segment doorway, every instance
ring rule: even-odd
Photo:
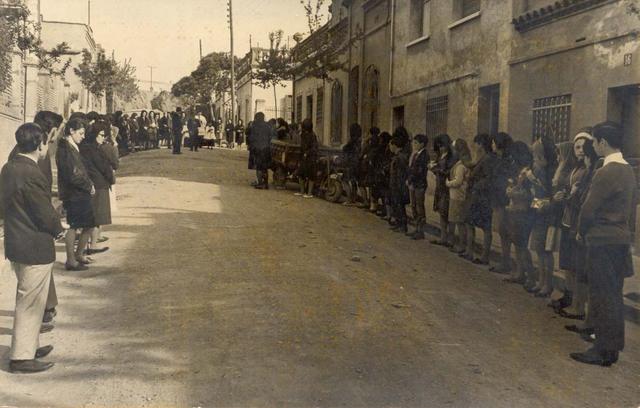
[[[403,104],[402,106],[398,106],[393,108],[393,130],[401,126],[404,126],[405,108]]]
[[[478,107],[478,133],[485,133],[490,135],[494,135],[498,133],[499,123],[500,95],[500,84],[493,85],[479,88]]]
[[[623,132],[623,154],[630,159],[634,158],[636,159],[640,158],[640,85],[636,84],[621,87],[609,88],[607,107],[607,119],[620,124]]]

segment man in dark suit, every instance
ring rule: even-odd
[[[589,317],[596,337],[593,347],[582,353],[572,353],[571,358],[580,362],[594,365],[609,366],[617,362],[619,352],[623,350],[625,339],[623,289],[624,279],[633,275],[633,267],[630,247],[633,240],[633,231],[636,195],[636,180],[632,167],[624,160],[621,150],[623,139],[621,128],[616,123],[605,122],[595,126],[593,130],[594,146],[596,153],[604,158],[604,165],[595,172],[586,199],[582,206],[578,221],[578,239],[587,245],[587,256],[589,291]]]
[[[177,107],[175,112],[171,113],[171,122],[173,138],[173,154],[181,154],[182,136],[183,123],[182,118],[182,111],[181,107]]]
[[[38,166],[38,160],[47,155],[47,137],[39,126],[33,123],[28,123],[21,126],[15,134],[19,153],[4,166],[0,175],[0,187],[2,194],[0,202],[4,216],[5,242],[5,255],[10,261],[17,278],[18,284],[9,368],[11,372],[30,373],[44,371],[52,367],[54,363],[38,361],[52,351],[52,346],[39,347],[39,334],[46,305],[55,253],[54,239],[62,236],[64,231],[59,216],[51,204],[51,194],[47,179]]]

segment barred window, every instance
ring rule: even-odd
[[[316,97],[316,129],[318,130],[322,128],[323,119],[324,97],[324,90],[322,87],[318,87],[320,88],[317,88]]]
[[[426,135],[431,139],[440,134],[447,132],[448,110],[448,95],[427,99],[426,118]]]
[[[296,121],[297,123],[301,123],[302,121],[302,96],[300,95],[296,97],[296,110],[295,108]]]
[[[332,145],[339,145],[342,140],[343,95],[343,88],[339,81],[336,80],[333,85],[331,93],[331,131],[330,140]]]
[[[535,99],[533,103],[533,118],[532,135],[534,138],[543,137],[547,137],[551,139],[556,143],[568,141],[570,137],[571,99],[571,94]]]

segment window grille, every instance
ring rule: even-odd
[[[303,105],[302,96],[300,95],[296,97],[296,112],[295,110],[296,117],[296,121],[297,123],[301,123],[302,121],[302,103]]]
[[[318,87],[320,88],[317,88],[316,99],[316,129],[318,129],[322,128],[323,119],[324,97],[324,90],[322,87]]]
[[[343,92],[342,86],[338,80],[333,83],[331,98],[331,132],[330,139],[332,145],[337,145],[341,143],[342,139],[342,124],[343,108],[342,110]]]
[[[568,141],[570,137],[571,101],[571,94],[535,99],[533,103],[533,124],[532,129],[534,138],[539,137],[547,137],[551,139],[556,143]]]
[[[430,140],[439,135],[447,132],[448,110],[448,95],[427,99],[426,126],[426,133]]]

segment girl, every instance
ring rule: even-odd
[[[460,254],[464,253],[467,246],[467,230],[465,224],[467,217],[468,210],[467,199],[467,193],[469,170],[468,166],[471,160],[471,154],[468,145],[464,139],[456,139],[453,145],[455,154],[459,159],[452,168],[450,178],[446,181],[446,185],[449,190],[450,205],[449,212],[449,221],[452,225],[452,232],[458,231],[458,236],[457,245],[452,246],[451,251]]]
[[[436,177],[436,184],[434,198],[433,210],[440,215],[440,226],[441,234],[440,239],[430,241],[432,244],[452,247],[453,236],[452,225],[449,224],[449,191],[446,182],[455,161],[451,147],[451,138],[446,134],[441,134],[435,138],[433,145],[434,150],[439,158],[429,166]]]

